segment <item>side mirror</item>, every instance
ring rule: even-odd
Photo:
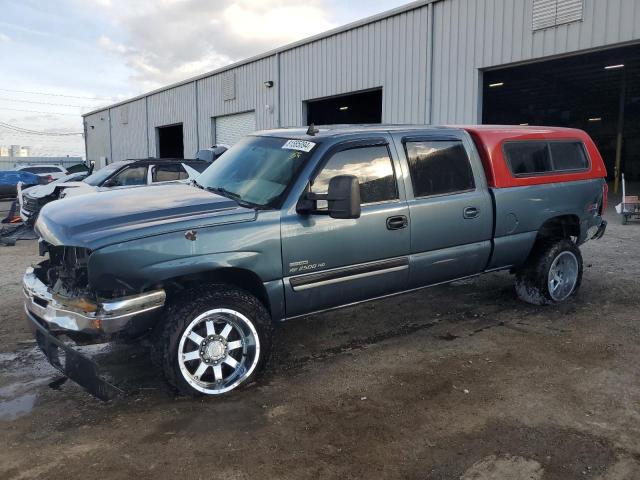
[[[340,219],[355,219],[360,217],[361,213],[361,207],[360,188],[358,178],[352,175],[340,175],[330,179],[327,197],[328,205],[328,211],[331,218]]]
[[[359,182],[357,177],[352,175],[338,175],[329,180],[328,194],[317,194],[312,192],[308,192],[298,201],[297,211],[302,214],[328,214],[331,218],[340,219],[355,219],[360,217],[361,213],[361,203]],[[317,201],[326,201],[328,205],[327,209],[318,210],[317,205]]]

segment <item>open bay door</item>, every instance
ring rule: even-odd
[[[255,111],[223,116],[214,118],[214,132],[215,144],[223,144],[232,145],[246,135],[256,130],[256,118]]]

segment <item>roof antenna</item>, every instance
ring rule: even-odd
[[[306,134],[310,136],[315,136],[315,134],[319,133],[320,130],[315,127],[314,123],[311,123],[309,126],[307,131]]]

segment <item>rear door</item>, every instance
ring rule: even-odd
[[[312,179],[311,192],[326,193],[330,178],[343,174],[356,175],[360,182],[362,213],[359,219],[334,219],[326,215],[301,215],[294,211],[282,214],[282,250],[287,316],[294,316],[384,295],[405,289],[408,277],[408,259],[410,235],[408,221],[409,212],[405,199],[404,186],[397,181],[401,176],[399,163],[392,155],[393,146],[389,146],[390,136],[341,143],[326,153]]]
[[[413,133],[393,135],[405,169],[408,173],[405,183],[411,226],[410,271],[409,287],[413,288],[437,283],[476,274],[484,270],[490,258],[493,223],[493,208],[481,163],[472,141],[462,132],[452,132],[417,135]]]

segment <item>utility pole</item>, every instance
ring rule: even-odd
[[[614,188],[614,193],[618,194],[621,171],[621,162],[623,138],[624,122],[624,116],[626,92],[626,69],[622,73],[622,77],[619,102],[616,150],[615,165],[614,177],[615,175]]]

